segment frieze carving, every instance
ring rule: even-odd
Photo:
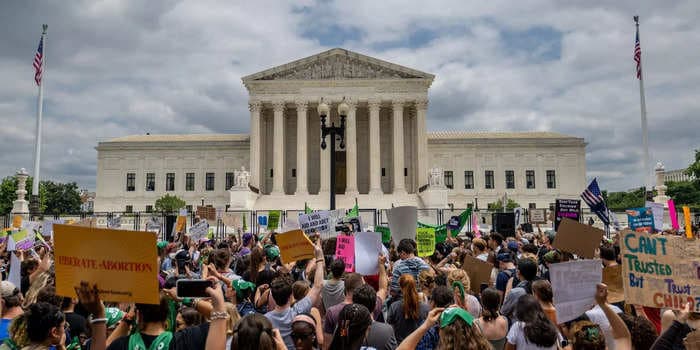
[[[281,79],[292,80],[315,80],[338,79],[396,79],[425,78],[423,77],[408,73],[387,68],[374,63],[367,62],[354,57],[350,57],[339,55],[333,55],[308,62],[292,68],[262,77],[256,80],[277,80]]]

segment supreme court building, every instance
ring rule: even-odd
[[[551,132],[492,132],[452,131],[428,132],[427,122],[429,111],[428,91],[435,77],[426,73],[342,49],[334,49],[244,77],[242,81],[249,93],[250,134],[162,135],[126,136],[97,143],[98,165],[95,211],[148,211],[163,194],[177,195],[193,207],[202,204],[239,209],[303,209],[305,202],[314,209],[328,208],[330,190],[337,194],[337,207],[352,207],[356,198],[361,208],[388,208],[394,205],[416,205],[424,208],[464,207],[477,201],[480,208],[505,196],[524,206],[546,208],[557,198],[577,198],[585,187],[585,143],[583,139]],[[342,102],[348,103],[344,149],[336,142],[336,187],[330,188],[330,147],[321,150],[320,119],[316,108],[321,101],[331,105],[330,123],[340,124],[337,105]]]

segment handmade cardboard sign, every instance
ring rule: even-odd
[[[416,233],[416,239],[418,254],[419,257],[425,257],[430,256],[434,253],[435,247],[435,228],[417,228]]]
[[[591,226],[582,224],[576,221],[564,218],[561,222],[554,241],[553,247],[557,249],[573,253],[586,258],[592,259],[595,254],[595,250],[599,247],[604,231]]]
[[[580,200],[566,199],[556,199],[555,206],[555,221],[554,225],[555,231],[559,232],[559,226],[563,219],[567,218],[574,221],[579,222],[580,220]]]
[[[602,268],[602,264],[600,260],[580,260],[553,264],[549,266],[550,277],[554,299],[556,305],[557,319],[559,323],[567,322],[578,317],[595,305],[595,301],[596,285],[601,282]]]
[[[683,236],[662,235],[652,235],[642,232],[627,230],[621,233],[620,240],[622,258],[624,290],[626,303],[641,305],[658,308],[682,309],[682,303],[690,303],[692,312],[700,312],[700,246],[700,240],[688,240]]]
[[[377,263],[379,255],[382,249],[381,240],[381,234],[376,232],[359,232],[355,234],[355,272],[364,275],[374,275],[378,274],[378,268]]]
[[[76,298],[74,288],[84,281],[97,284],[102,300],[112,302],[129,302],[155,304],[159,303],[159,295],[157,279],[158,270],[156,242],[156,236],[149,232],[91,228],[71,225],[54,225],[54,233],[56,289],[56,295]]]
[[[205,219],[209,221],[215,222],[217,218],[217,215],[216,208],[212,207],[202,206],[197,206],[196,213],[196,215],[200,217],[201,219]]]
[[[476,294],[480,293],[480,285],[483,283],[489,284],[490,280],[491,272],[493,268],[493,264],[488,263],[480,260],[474,257],[466,255],[464,259],[463,264],[463,268],[467,273],[470,279],[470,290]]]
[[[654,233],[654,218],[653,213],[651,209],[646,207],[641,207],[639,208],[634,208],[626,210],[628,217],[628,225],[631,230],[638,232]]]
[[[202,239],[207,237],[207,236],[209,232],[209,225],[207,221],[208,220],[200,220],[198,223],[190,227],[189,232],[191,239],[197,242]]]
[[[354,236],[342,234],[339,234],[336,239],[336,250],[335,254],[337,259],[343,260],[345,264],[345,272],[354,272],[355,262],[355,243]]]
[[[602,271],[602,283],[606,284],[608,288],[608,302],[612,303],[616,303],[620,302],[624,300],[624,293],[622,273],[622,265],[617,265],[613,266],[604,267]]]
[[[414,206],[403,206],[390,209],[387,211],[390,231],[395,242],[399,242],[402,239],[406,238],[413,239],[415,235],[417,227],[417,208]]]
[[[528,210],[529,218],[529,222],[533,224],[545,224],[546,222],[546,209],[530,209]]]
[[[237,212],[224,212],[222,215],[222,220],[225,226],[235,228],[242,228],[242,217],[243,213]]]
[[[276,240],[280,251],[281,261],[285,264],[305,259],[315,258],[314,245],[304,233],[302,230],[294,230],[276,235]]]

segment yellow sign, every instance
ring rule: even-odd
[[[177,219],[175,227],[175,232],[179,233],[184,232],[185,232],[186,228],[186,216],[178,216]]]
[[[314,245],[304,233],[302,230],[295,230],[276,235],[276,239],[280,252],[282,262],[285,264],[305,259],[310,259],[315,258]]]
[[[434,253],[435,247],[435,228],[417,228],[416,235],[416,239],[418,255],[420,257],[425,257],[430,256]]]
[[[102,299],[111,302],[129,302],[155,304],[159,302],[156,236],[149,232],[91,228],[72,225],[54,225],[55,270],[56,286],[56,295],[76,298],[74,288],[84,281],[97,284]]]
[[[687,206],[683,206],[683,208],[685,223],[686,237],[689,239],[693,239],[692,226],[691,218],[690,213],[690,208]]]
[[[13,218],[12,226],[15,228],[20,228],[22,224],[22,216],[20,215],[14,215]]]

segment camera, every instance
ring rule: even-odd
[[[336,225],[335,227],[335,231],[337,232],[350,233],[351,231],[349,227],[344,223],[339,224],[341,225]]]

